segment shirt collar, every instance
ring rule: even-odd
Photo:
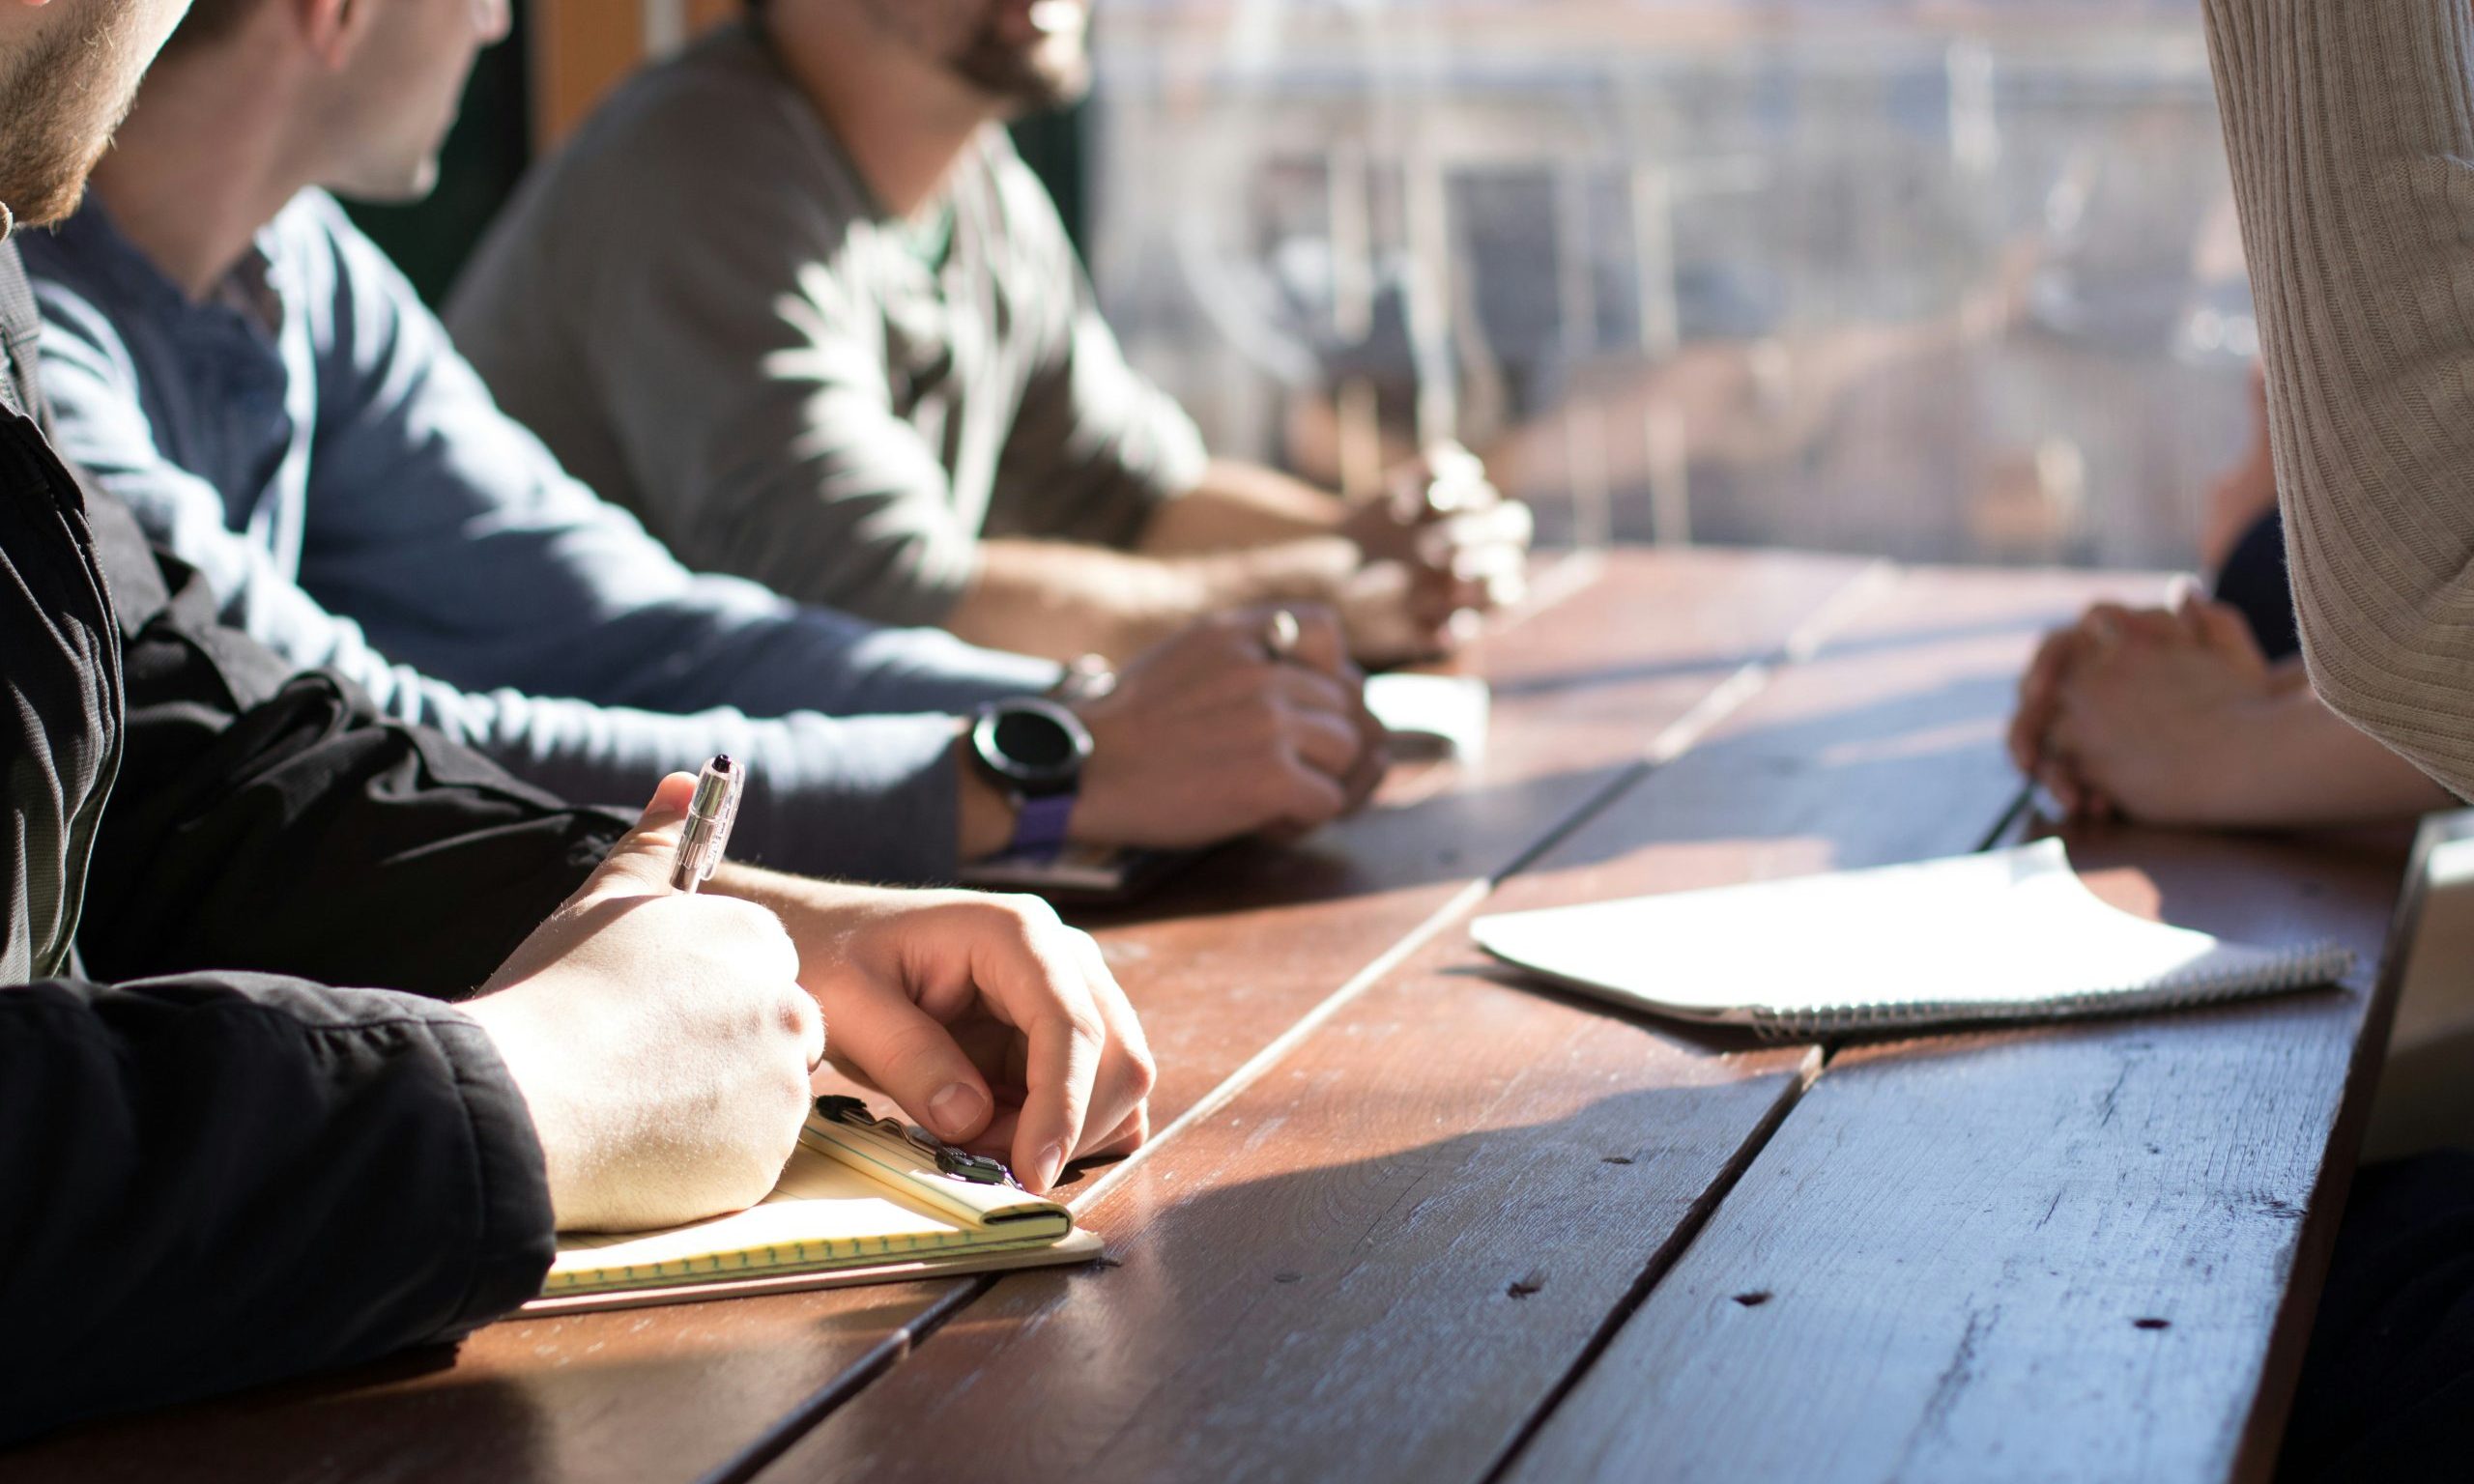
[[[194,302],[121,231],[102,203],[90,192],[77,212],[54,229],[69,253],[102,277],[116,295],[159,321],[181,327],[239,319],[271,340],[279,332],[283,317],[283,303],[273,250],[273,223],[259,228],[243,257],[202,300]]]
[[[42,323],[33,291],[14,242],[0,240],[0,403],[5,403],[9,410],[42,421],[45,414],[37,369],[38,343]]]

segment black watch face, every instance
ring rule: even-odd
[[[996,707],[983,718],[978,728],[978,752],[992,769],[1030,792],[1054,791],[1074,786],[1087,751],[1087,736],[1062,709],[1024,701]]]

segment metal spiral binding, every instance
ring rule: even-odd
[[[2189,1008],[2259,994],[2281,992],[2338,980],[2353,966],[2353,953],[2331,939],[2320,939],[2290,949],[2267,964],[2201,972],[2184,971],[2143,985],[2079,992],[2037,1001],[2009,1005],[1873,1001],[1795,1013],[1758,1007],[1752,1011],[1752,1029],[1765,1042],[1796,1041],[1940,1024],[1977,1024],[2061,1019],[2117,1010],[2125,1012]]]

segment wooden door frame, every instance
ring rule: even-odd
[[[698,32],[738,13],[738,0],[532,0],[528,27],[532,89],[532,143],[536,155],[557,146],[590,112],[610,89],[651,59],[667,54]]]

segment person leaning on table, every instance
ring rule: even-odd
[[[423,194],[475,51],[505,31],[503,0],[198,0],[150,72],[84,209],[23,246],[47,323],[43,354],[60,449],[131,507],[150,534],[200,570],[231,621],[298,665],[333,667],[362,685],[389,717],[438,728],[562,797],[632,804],[660,777],[725,751],[751,764],[735,848],[787,869],[878,881],[939,882],[1052,820],[1019,804],[972,740],[976,709],[1036,700],[1061,678],[1057,663],[973,647],[934,630],[893,630],[683,566],[634,520],[569,476],[535,439],[501,412],[391,263],[318,186],[396,199]],[[1267,662],[1264,613],[1221,614],[1191,625],[1064,704],[1092,741],[1062,833],[1076,842],[1192,848],[1252,832],[1305,832],[1359,805],[1381,775],[1385,753],[1331,615],[1301,609],[1296,663]],[[1050,712],[1027,727],[1055,745],[1072,728]]]
[[[1048,193],[1009,145],[1001,121],[1070,101],[1087,88],[1086,0],[760,0],[751,13],[626,85],[528,181],[467,268],[448,313],[457,338],[506,408],[607,497],[631,508],[690,562],[886,622],[938,624],[970,641],[1064,658],[1088,650],[1119,657],[1219,607],[1265,601],[1322,601],[1339,609],[1361,661],[1395,662],[1450,646],[1455,618],[1515,593],[1531,527],[1526,507],[1502,501],[1466,454],[1397,471],[1398,497],[1351,504],[1267,469],[1211,458],[1183,411],[1125,363]]]
[[[1139,1143],[1152,1070],[1137,1022],[1087,939],[1019,900],[842,888],[730,869],[701,897],[665,888],[687,779],[668,779],[636,822],[560,804],[433,733],[383,720],[349,681],[290,667],[218,620],[198,573],[151,550],[126,510],[55,457],[42,431],[32,299],[11,242],[0,245],[0,771],[13,824],[0,866],[0,1443],[98,1414],[183,1400],[460,1335],[538,1292],[557,1226],[635,1227],[738,1208],[765,1192],[794,1142],[830,1019],[839,1057],[925,1123],[997,1143],[1035,1185],[1051,1182],[1063,1156]],[[44,223],[65,214],[182,0],[53,0],[0,5],[0,222]],[[1030,1091],[1021,1107],[1000,1106],[950,1030],[993,1019],[1021,1029],[997,1055],[1026,1057]]]
[[[2463,0],[2206,0],[2206,24],[2261,329],[2288,561],[2309,679],[2326,704],[2460,797],[2474,796],[2474,10]],[[2474,1455],[2474,1157],[2460,1152],[2362,1172],[2357,1178],[2286,1443],[2284,1478],[2463,1479]]]
[[[2201,545],[2202,567],[2215,572],[2213,600],[2190,590],[2169,606],[2136,610],[2106,602],[2047,637],[2023,679],[2008,737],[2013,759],[2070,815],[2171,826],[2243,829],[2309,828],[2407,818],[2449,806],[2452,796],[2417,767],[2324,705],[2304,673],[2280,514],[2264,377],[2254,377],[2255,434],[2245,459],[2211,489]]]

